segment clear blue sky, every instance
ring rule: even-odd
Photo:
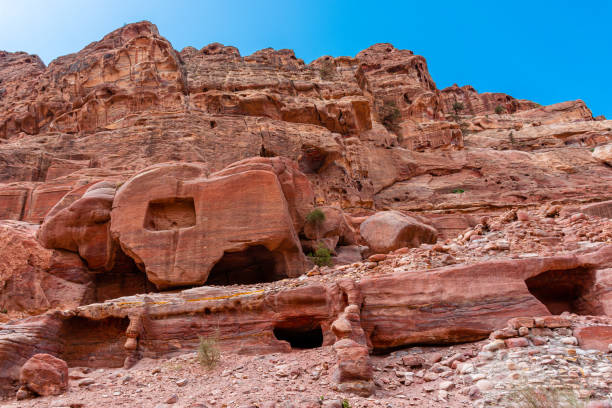
[[[426,57],[430,71],[438,87],[471,84],[480,92],[496,91],[546,104],[582,98],[596,115],[603,114],[612,119],[612,1],[522,1],[518,0],[460,1],[332,1],[241,1],[207,1],[105,0],[101,1],[71,0],[0,0],[0,49],[11,51],[21,50],[37,54],[47,63],[58,56],[77,51],[123,24],[147,19],[156,24],[160,32],[179,50],[188,45],[198,48],[215,41],[238,47],[243,56],[265,47],[294,49],[297,56],[308,62],[322,55],[353,55],[376,42],[389,42],[399,48],[406,48]]]

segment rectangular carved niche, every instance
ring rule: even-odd
[[[144,225],[145,229],[154,231],[173,230],[187,228],[196,225],[196,217],[193,197],[179,198],[174,197],[165,199],[155,200],[149,202],[145,218]]]

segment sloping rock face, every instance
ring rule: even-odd
[[[238,163],[206,178],[204,167],[191,164],[162,164],[143,171],[121,187],[114,202],[111,220],[111,232],[122,248],[146,272],[148,279],[159,288],[200,284],[206,283],[214,266],[223,259],[214,272],[213,280],[218,279],[227,283],[267,281],[301,274],[304,269],[304,258],[297,235],[313,196],[307,180],[288,160],[274,158],[250,160]],[[259,258],[268,258],[263,265],[259,264]]]
[[[23,222],[11,221],[1,221],[0,226],[0,279],[0,304],[5,312],[10,311],[30,313],[39,313],[52,308],[68,308],[89,303],[95,300],[93,286],[93,276],[78,255],[67,251],[46,249],[35,238],[37,226]]]
[[[418,210],[433,218],[442,213],[465,211],[487,214],[512,205],[530,205],[544,201],[593,201],[609,195],[603,184],[585,190],[585,180],[595,176],[609,183],[611,168],[600,160],[592,158],[588,149],[612,140],[610,121],[593,121],[590,112],[581,100],[543,107],[502,94],[479,94],[470,87],[437,89],[424,58],[386,44],[376,44],[353,57],[322,57],[307,65],[288,50],[263,49],[250,56],[241,56],[236,48],[214,43],[200,50],[189,47],[177,53],[150,22],[141,22],[120,28],[77,53],[62,57],[45,67],[37,57],[22,53],[2,53],[0,113],[2,135],[7,141],[0,146],[0,187],[1,217],[38,223],[66,193],[102,179],[122,182],[150,165],[170,161],[200,162],[210,174],[245,158],[280,156],[294,160],[311,181],[318,205],[330,205],[361,214],[377,209]],[[456,99],[466,106],[457,116],[450,106]],[[493,112],[502,100],[506,111],[498,115]]]

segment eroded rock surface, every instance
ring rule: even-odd
[[[500,93],[479,93],[469,85],[438,89],[423,57],[387,44],[376,44],[352,57],[324,56],[307,65],[290,50],[265,49],[243,57],[236,48],[215,43],[198,50],[189,46],[178,53],[149,21],[124,26],[76,53],[58,58],[46,67],[36,55],[0,52],[0,138],[0,264],[0,393],[12,396],[19,386],[20,371],[31,357],[44,352],[93,375],[72,387],[95,387],[100,378],[90,368],[136,369],[152,359],[172,357],[197,350],[200,336],[219,338],[219,348],[246,363],[250,354],[287,353],[306,348],[326,359],[303,370],[295,362],[269,357],[277,379],[324,378],[316,392],[359,393],[358,407],[379,404],[444,406],[498,403],[508,396],[498,383],[511,363],[529,371],[528,353],[498,351],[522,349],[547,355],[533,359],[544,366],[560,346],[568,354],[576,342],[605,351],[610,324],[588,324],[578,314],[597,320],[612,314],[612,168],[608,159],[612,121],[596,118],[580,99],[544,106]],[[416,345],[434,347],[489,338],[493,339],[481,362],[473,362],[474,352],[446,353],[446,357],[402,355],[401,366],[371,355]],[[309,266],[304,254],[323,243],[341,266]],[[575,352],[597,377],[609,373],[596,354]],[[247,399],[213,395],[213,406]],[[315,207],[325,216],[318,223],[305,222]],[[598,381],[591,394],[604,398],[605,381]],[[252,395],[276,395],[276,389],[266,386]],[[343,405],[338,394],[322,406]],[[304,399],[302,406],[321,406],[318,394],[315,401]],[[184,402],[175,394],[165,396],[162,402]],[[189,381],[180,379],[174,385],[189,388]],[[409,388],[414,385],[421,394],[413,397]],[[285,390],[301,390],[294,382]],[[521,378],[513,373],[508,385]],[[18,397],[30,396],[23,387]]]
[[[124,250],[146,273],[149,280],[161,288],[209,283],[248,283],[269,281],[303,274],[305,261],[296,231],[303,223],[304,209],[308,208],[312,195],[308,182],[290,161],[274,158],[238,163],[206,178],[204,166],[190,164],[164,164],[152,167],[135,176],[120,188],[114,201],[111,222],[111,233]]]

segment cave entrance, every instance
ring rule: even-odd
[[[126,339],[126,331],[129,324],[129,318],[110,317],[97,320],[76,316],[65,320],[62,325],[60,338],[64,340],[61,358],[67,362],[68,366],[93,367],[122,367],[127,355],[124,346]]]
[[[273,331],[275,337],[280,340],[289,342],[292,349],[309,349],[322,347],[323,343],[323,332],[320,324],[313,325],[295,326],[296,325],[276,326]]]
[[[283,264],[279,258],[281,254],[276,254],[261,245],[247,247],[244,251],[234,252],[226,252],[223,256],[215,265],[212,269],[206,282],[207,285],[251,284],[255,283],[270,282],[282,279],[287,277],[284,269]]]
[[[594,286],[594,276],[593,271],[585,268],[577,268],[569,270],[553,270],[544,272],[525,281],[529,292],[548,308],[551,314],[558,315],[565,311],[581,315],[594,314],[594,305],[585,298],[586,293]]]
[[[114,268],[110,271],[96,274],[94,278],[95,294],[95,302],[104,302],[105,300],[112,299],[144,293],[157,292],[157,289],[153,283],[148,280],[146,273],[138,268],[133,260],[121,250],[118,250],[115,256]]]

